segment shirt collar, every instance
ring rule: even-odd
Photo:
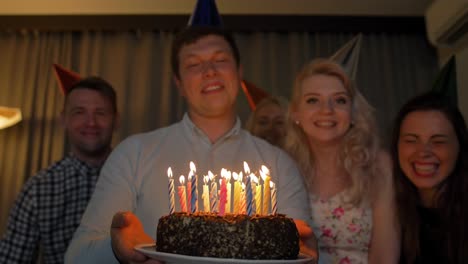
[[[204,140],[210,142],[210,141],[206,134],[199,128],[193,123],[188,114],[189,113],[185,113],[183,117],[182,121],[181,121],[184,127],[185,133],[191,137],[189,138],[193,138],[195,137],[200,138],[200,136]],[[219,141],[235,136],[239,134],[241,130],[241,122],[239,118],[240,117],[236,117],[236,121],[233,127],[223,136],[219,139],[217,140]]]
[[[99,174],[99,172],[102,166],[94,166],[87,163],[78,159],[71,151],[67,156],[66,159],[70,162],[72,166],[86,174],[90,173],[93,174]]]

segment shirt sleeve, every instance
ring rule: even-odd
[[[24,186],[17,198],[14,205],[11,210],[9,216],[5,234],[0,242],[0,263],[33,263],[33,260],[36,255],[39,246],[40,236],[37,215],[37,200],[35,196],[35,190],[37,182],[33,176]]]
[[[136,194],[134,178],[136,174],[135,169],[138,150],[134,143],[131,142],[127,139],[118,146],[111,154],[105,163],[102,169],[92,197],[82,218],[80,225],[76,231],[65,255],[65,263],[118,263],[112,251],[110,239],[110,228],[113,215],[120,211],[133,211],[136,203]]]
[[[280,151],[277,162],[277,169],[278,175],[276,175],[278,192],[277,190],[277,200],[278,212],[286,215],[291,218],[303,220],[307,222],[310,218],[310,210],[308,200],[308,196],[302,176],[300,173],[296,164],[284,151]]]

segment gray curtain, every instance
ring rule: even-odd
[[[114,137],[114,145],[129,135],[147,131],[170,124],[180,119],[185,109],[185,103],[179,96],[173,84],[170,67],[170,44],[174,36],[173,32],[140,31],[30,32],[0,32],[0,105],[22,108],[24,119],[20,124],[0,131],[0,232],[3,232],[9,210],[24,182],[35,173],[61,158],[66,151],[66,141],[57,118],[62,108],[63,100],[52,71],[51,63],[57,63],[78,73],[82,76],[99,75],[112,83],[118,94],[118,106],[123,122]],[[375,107],[380,127],[386,133],[391,126],[391,120],[402,103],[414,94],[429,89],[437,70],[436,53],[428,44],[424,36],[415,34],[392,34],[376,33],[363,35],[357,81],[358,87]],[[315,57],[328,57],[356,34],[348,33],[321,33],[299,32],[284,33],[270,32],[234,33],[240,48],[245,78],[272,94],[289,97],[295,74],[304,63]],[[239,115],[243,121],[250,113],[245,97],[241,92],[238,103]]]

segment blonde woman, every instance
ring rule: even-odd
[[[390,157],[380,149],[372,108],[354,86],[341,66],[328,59],[317,59],[304,66],[297,75],[288,113],[287,130],[285,147],[299,164],[309,191],[311,211],[311,223],[319,242],[319,263],[397,263],[399,255],[399,238],[394,209],[394,199]]]
[[[268,97],[261,100],[256,106],[255,110],[250,115],[246,123],[246,129],[253,135],[261,138],[276,146],[282,147],[285,138],[286,130],[286,124],[287,102],[283,97]]]

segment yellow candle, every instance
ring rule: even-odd
[[[246,214],[246,199],[245,184],[243,183],[241,184],[242,190],[240,196],[240,213],[242,214]]]
[[[270,189],[270,180],[269,171],[267,167],[263,165],[262,164],[262,168],[260,172],[264,183],[263,186],[264,189],[263,194],[263,204],[262,213],[263,215],[267,215],[268,214],[270,198],[271,198]]]
[[[252,175],[250,176],[253,182],[252,181],[252,186],[254,194],[255,208],[255,213],[257,214],[261,214],[262,210],[261,209],[261,194],[262,196],[261,186],[259,183],[258,176],[257,178],[254,174],[250,174]]]
[[[209,189],[207,184],[209,180],[209,178],[208,176],[204,176],[204,181],[202,197],[203,200],[204,212],[210,212],[210,208],[209,193]]]
[[[238,214],[240,210],[240,201],[241,187],[238,174],[234,172],[233,174],[234,184],[234,201],[233,212],[234,214]]]

